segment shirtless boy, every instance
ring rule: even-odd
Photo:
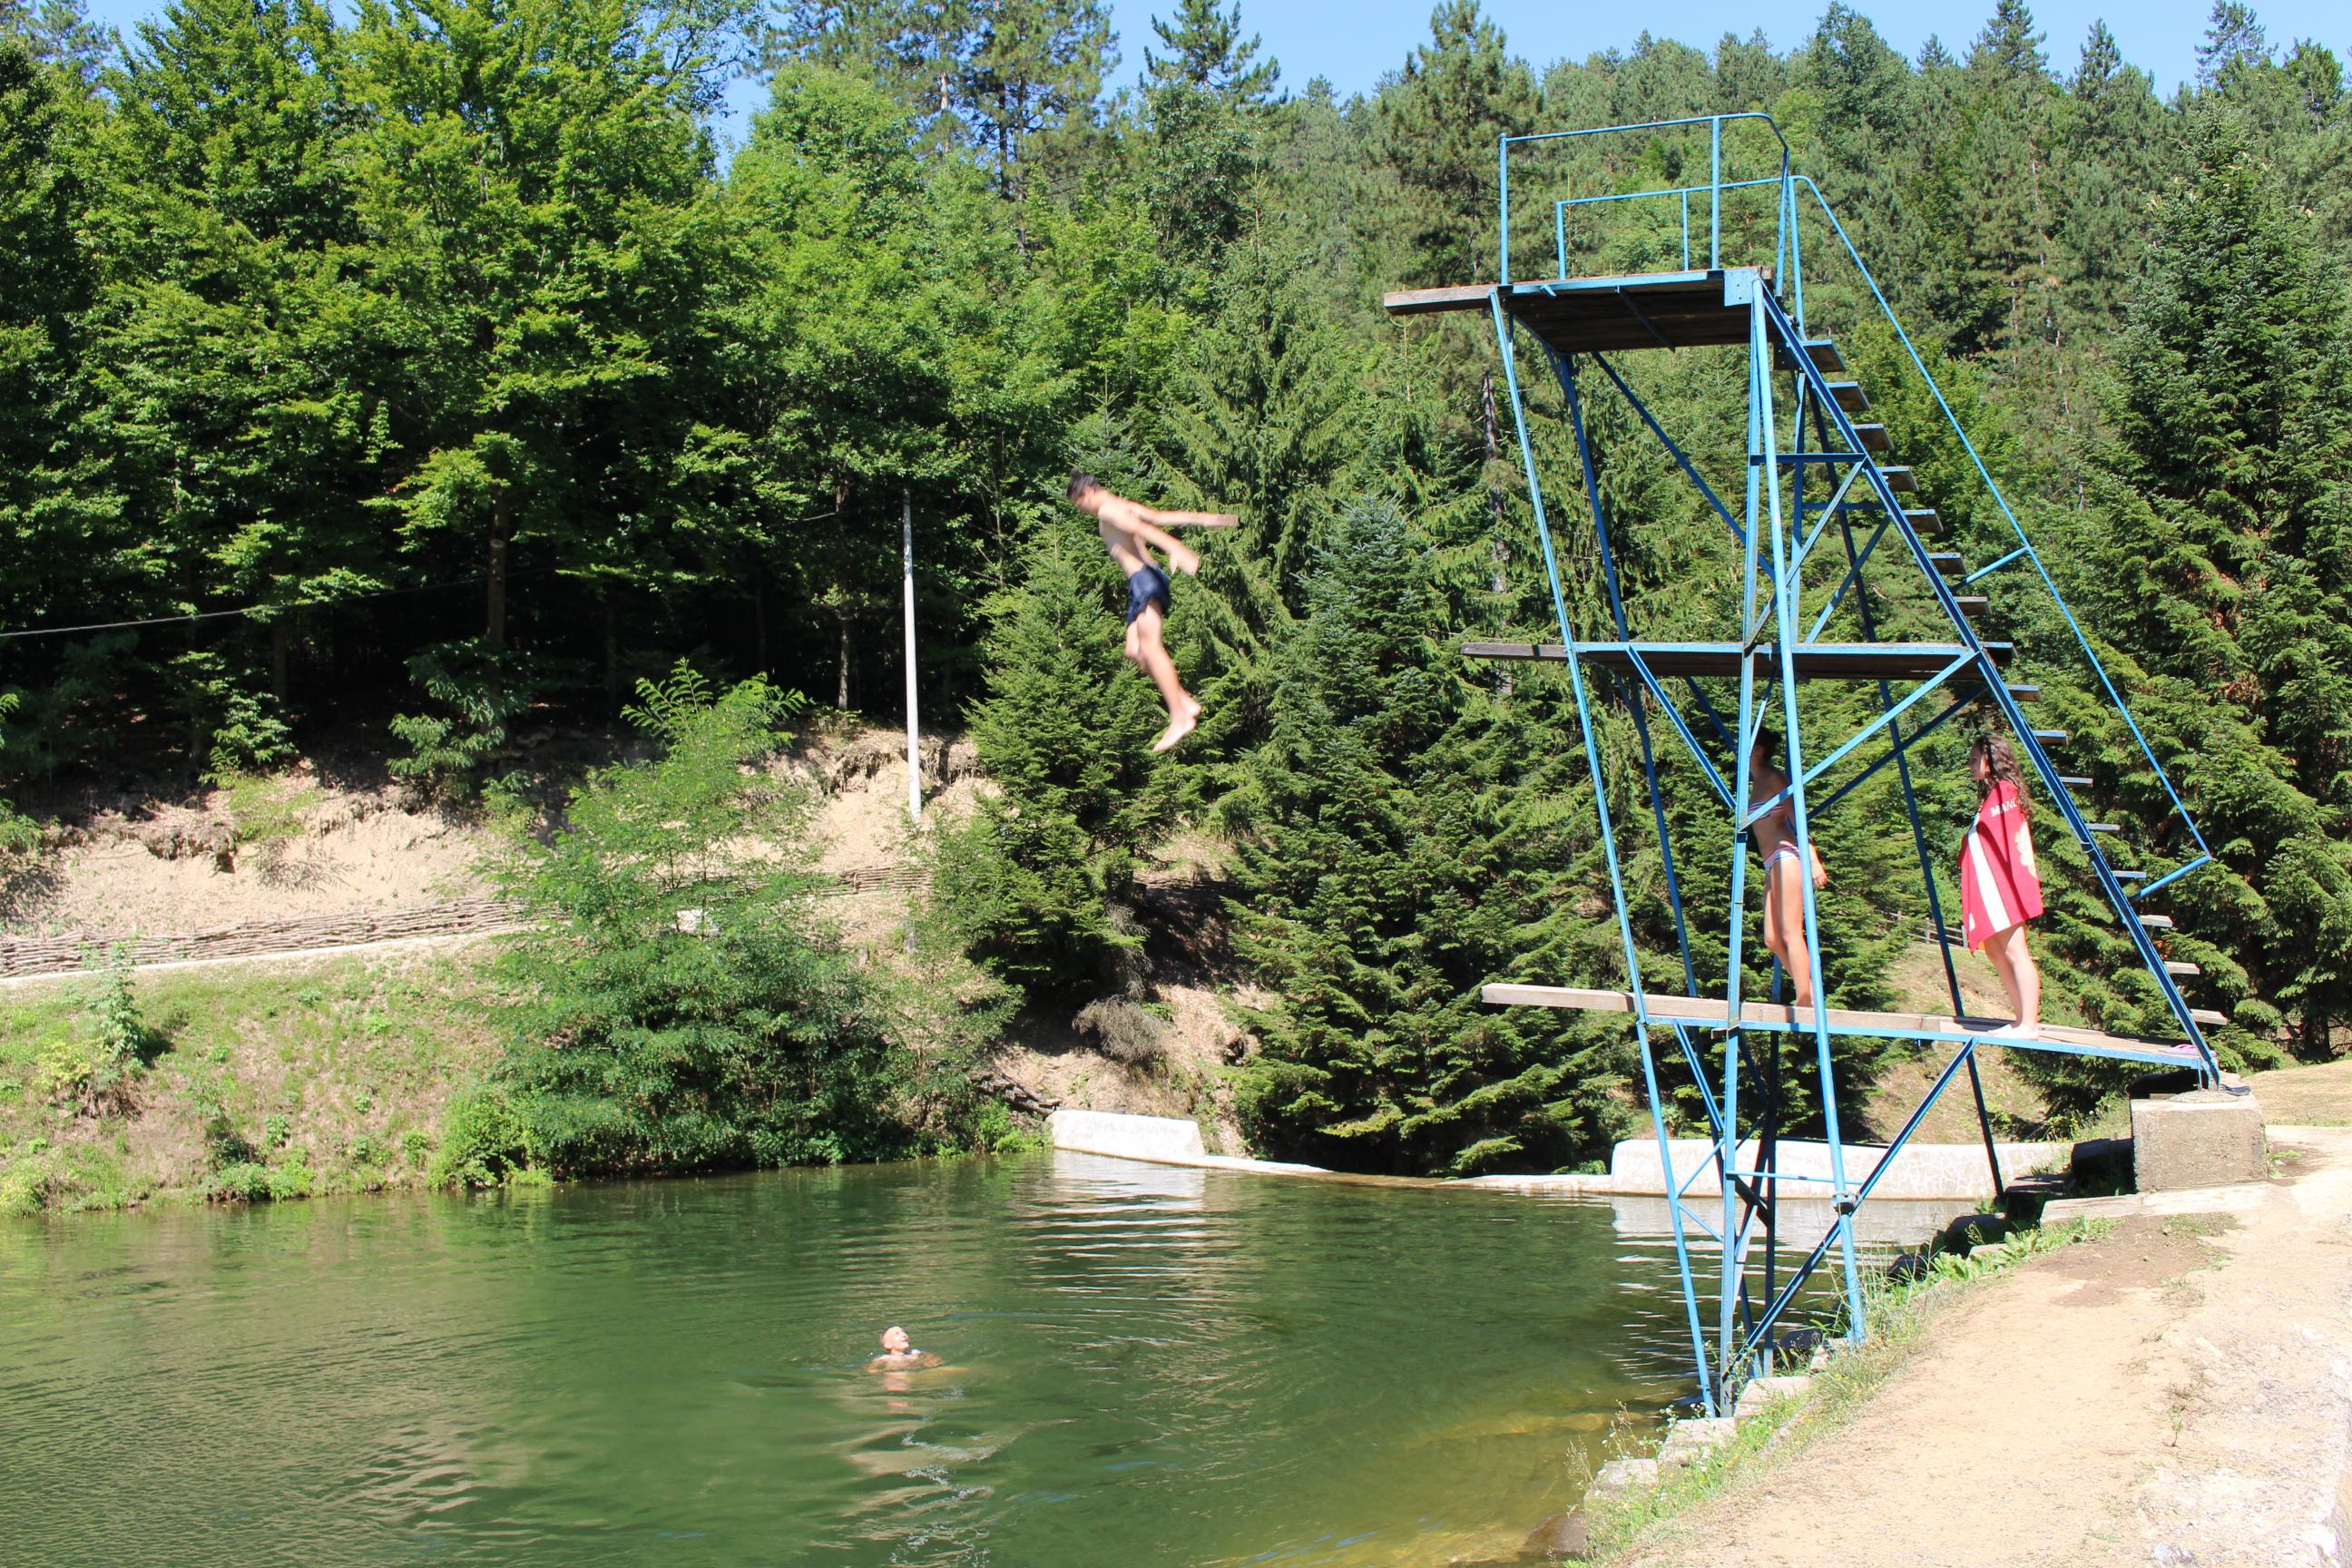
[[[1794,1006],[1811,1007],[1811,968],[1803,920],[1803,891],[1792,800],[1784,800],[1756,823],[1752,832],[1757,849],[1764,858],[1764,927],[1767,944],[1792,984]],[[1789,788],[1789,775],[1776,763],[1780,743],[1774,730],[1759,729],[1748,758],[1750,803],[1769,799]],[[1827,876],[1816,848],[1811,853],[1811,874],[1816,889],[1826,887]]]
[[[1168,752],[1197,725],[1202,708],[1184,688],[1163,643],[1165,618],[1171,604],[1171,580],[1150,557],[1153,548],[1164,552],[1171,567],[1188,575],[1198,574],[1199,556],[1164,530],[1175,526],[1233,527],[1238,521],[1230,515],[1150,509],[1108,489],[1089,474],[1072,473],[1067,496],[1076,508],[1097,519],[1104,547],[1127,576],[1129,588],[1125,652],[1157,685],[1171,720],[1150,748],[1155,752]]]

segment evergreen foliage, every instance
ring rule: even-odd
[[[1513,820],[1509,751],[1488,733],[1457,655],[1444,650],[1447,605],[1433,576],[1427,537],[1389,502],[1354,504],[1315,549],[1303,616],[1276,640],[1273,733],[1245,761],[1253,832],[1242,847],[1233,906],[1239,950],[1257,966],[1275,998],[1254,1017],[1263,1049],[1244,1070],[1242,1108],[1269,1145],[1357,1169],[1464,1174],[1507,1164],[1560,1165],[1598,1146],[1622,1124],[1620,1045],[1577,1041],[1565,1021],[1536,1010],[1487,1009],[1477,986],[1512,972],[1528,948],[1548,946],[1548,894],[1574,855],[1569,823]]]
[[[991,604],[993,623],[986,646],[990,695],[973,710],[972,733],[982,763],[1002,792],[984,799],[971,821],[946,839],[937,854],[938,907],[952,929],[990,969],[1034,997],[1066,998],[1108,983],[1139,940],[1115,912],[1134,880],[1139,855],[1160,834],[1164,799],[1154,788],[1148,743],[1166,720],[1150,689],[1124,667],[1119,620],[1109,611],[1112,594],[1124,588],[1093,541],[1070,529],[1050,537],[1034,552],[1022,583]]]

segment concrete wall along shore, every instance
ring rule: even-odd
[[[1198,1126],[1186,1120],[1065,1109],[1047,1119],[1055,1148],[1153,1163],[1296,1175],[1333,1175],[1316,1166],[1207,1155]],[[1608,1174],[1486,1175],[1433,1184],[1554,1195],[1656,1200],[1660,1226],[1664,1226],[1666,1187],[1655,1140],[1629,1140],[1616,1144]],[[1982,1144],[1912,1144],[1906,1146],[1874,1192],[1874,1202],[1979,1202],[1996,1194]],[[1699,1140],[1675,1140],[1669,1144],[1675,1177],[1686,1194],[1700,1202],[1718,1186],[1711,1143]],[[1819,1189],[1822,1209],[1828,1209],[1830,1164],[1826,1143],[1783,1139],[1779,1147],[1782,1178],[1816,1178],[1802,1184]],[[2056,1142],[1998,1144],[2004,1178],[2065,1168],[2073,1146]],[[1856,1185],[1875,1171],[1882,1151],[1849,1145],[1845,1151],[1848,1184]],[[1749,1168],[1755,1153],[1752,1142],[1740,1150],[1741,1167]],[[1805,1197],[1793,1184],[1784,1189],[1794,1205]]]

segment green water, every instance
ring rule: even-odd
[[[567,1189],[485,1199],[397,1197],[0,1224],[0,1564],[62,1568],[157,1564],[965,1564],[1033,1568],[1223,1563],[1417,1564],[1511,1552],[1528,1528],[1570,1504],[1612,1412],[1653,1413],[1683,1389],[1669,1255],[1612,1239],[1609,1210],[1500,1195],[1275,1181],[1067,1156]],[[948,1366],[900,1376],[865,1372],[876,1331],[895,1321]]]

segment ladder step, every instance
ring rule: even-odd
[[[2190,1016],[2201,1027],[2213,1027],[2226,1026],[2230,1021],[2226,1015],[2209,1009],[2191,1009]]]
[[[2039,700],[2041,691],[2037,683],[2007,683],[2007,688],[2013,700],[2021,702]]]
[[[1839,407],[1849,413],[1862,413],[1869,410],[1869,401],[1859,382],[1854,380],[1837,380],[1829,383],[1829,389]]]
[[[2137,917],[2141,926],[2153,931],[2170,931],[2175,929],[2175,923],[2171,917],[2157,914],[2140,913]]]
[[[2201,968],[2195,963],[2179,961],[2167,960],[2163,965],[2168,973],[2176,977],[2195,977],[2201,974]]]
[[[2081,775],[2064,775],[2061,774],[2058,782],[2070,791],[2089,788],[2094,782],[2091,777]]]
[[[2093,834],[2113,834],[2119,831],[2117,825],[2110,823],[2092,822],[2084,825],[2087,831]]]
[[[1889,453],[1894,449],[1891,436],[1882,423],[1864,423],[1855,426],[1855,433],[1864,449],[1878,453]]]
[[[2119,881],[2128,882],[2147,879],[2149,874],[2144,870],[2110,868],[2110,874]]]
[[[1964,557],[1958,552],[1937,552],[1928,553],[1928,561],[1938,572],[1947,576],[1964,576],[1966,570]]]
[[[1990,604],[1989,596],[1967,595],[1955,595],[1955,602],[1964,615],[1973,615],[1989,609]]]
[[[1881,471],[1886,479],[1889,488],[1898,493],[1916,492],[1917,483],[1910,467],[1900,465],[1881,466]]]
[[[2044,745],[2058,744],[2065,742],[2069,738],[2070,732],[2063,730],[2033,730],[2032,734],[2035,741]]]
[[[1939,514],[1932,509],[1906,509],[1905,515],[1914,532],[1923,536],[1941,532],[1941,522]]]
[[[1847,367],[1832,339],[1828,338],[1806,340],[1803,345],[1804,351],[1814,365],[1825,373],[1843,373]]]

